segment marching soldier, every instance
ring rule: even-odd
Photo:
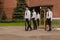
[[[30,19],[31,13],[29,9],[27,8],[26,7],[25,14],[25,19],[28,26],[24,28],[26,28],[26,31],[28,31],[29,27],[31,32],[32,28],[30,24]]]
[[[49,30],[47,31],[51,31],[53,29],[51,27],[52,15],[53,14],[51,10],[50,9],[49,7],[46,15],[46,22],[48,25],[49,26]]]
[[[37,22],[38,27],[39,26],[40,14],[38,12],[36,16]]]
[[[33,30],[37,30],[36,19],[36,13],[34,8],[32,14],[33,26]]]

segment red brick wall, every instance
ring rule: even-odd
[[[0,17],[3,9],[3,0],[0,0]]]
[[[6,14],[8,18],[12,18],[13,9],[17,6],[16,5],[17,1],[15,0],[4,0],[4,9]]]
[[[30,7],[43,5],[53,5],[53,17],[58,18],[56,17],[60,18],[60,0],[26,0],[27,5]]]

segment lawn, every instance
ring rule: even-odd
[[[0,23],[0,26],[24,26],[25,24],[25,22],[18,22],[14,23]],[[60,25],[60,22],[54,21],[53,20],[52,25]]]
[[[19,22],[15,23],[0,23],[0,26],[24,26],[24,23],[22,22]]]

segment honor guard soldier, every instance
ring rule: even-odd
[[[25,19],[28,26],[26,27],[26,31],[30,30],[29,29],[29,27],[31,32],[32,28],[30,22],[31,13],[29,9],[27,8],[26,7],[25,14]]]
[[[46,23],[48,24],[49,28],[48,32],[49,31],[53,30],[52,29],[51,24],[52,18],[52,14],[53,14],[51,10],[50,9],[49,7],[46,15]]]
[[[33,9],[32,16],[33,26],[33,30],[37,30],[36,19],[36,14],[35,9]]]
[[[40,14],[38,12],[36,16],[37,22],[38,27],[39,26],[40,16]]]

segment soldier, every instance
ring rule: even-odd
[[[40,14],[38,12],[36,16],[37,22],[38,27],[39,26]]]
[[[46,15],[46,22],[48,25],[49,26],[49,30],[47,31],[51,31],[53,29],[51,27],[52,15],[53,14],[51,10],[50,9],[49,7]]]
[[[27,31],[28,31],[29,27],[31,32],[32,28],[30,24],[30,19],[31,13],[29,9],[27,8],[26,7],[25,14],[25,19],[28,26],[27,25],[26,30]]]
[[[33,30],[37,30],[36,19],[36,13],[34,8],[32,14],[33,26]]]

